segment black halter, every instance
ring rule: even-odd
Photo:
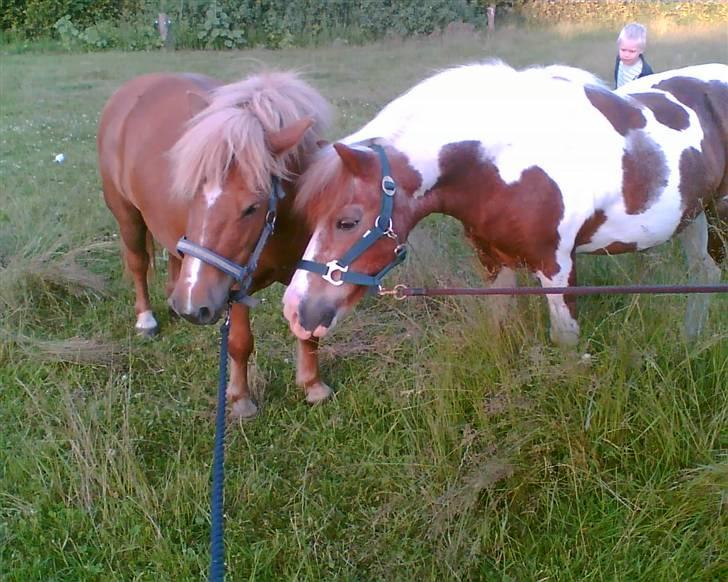
[[[382,175],[381,187],[382,191],[382,201],[379,215],[375,219],[373,227],[369,230],[339,259],[323,263],[307,260],[302,260],[297,264],[297,268],[319,274],[332,285],[337,286],[347,283],[375,288],[379,288],[382,280],[387,273],[405,260],[407,252],[404,244],[398,244],[394,250],[394,259],[376,275],[369,275],[348,270],[350,265],[378,240],[383,237],[387,237],[399,243],[397,234],[393,231],[392,214],[394,199],[396,192],[396,184],[390,173],[390,167],[388,159],[381,145],[373,145],[369,147],[378,154],[381,163]],[[337,279],[333,278],[334,273],[339,273]]]
[[[280,184],[280,179],[272,175],[271,180],[272,186],[268,201],[268,209],[265,219],[265,224],[254,249],[250,256],[246,265],[242,266],[206,248],[187,240],[185,236],[181,237],[176,246],[177,251],[182,255],[186,254],[196,258],[220,270],[231,277],[239,283],[239,289],[231,292],[229,298],[230,302],[238,302],[252,307],[257,304],[257,300],[248,295],[254,273],[263,250],[268,240],[275,230],[278,201],[285,197],[285,193]]]

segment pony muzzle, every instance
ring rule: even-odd
[[[336,322],[338,310],[331,302],[324,299],[307,299],[303,297],[289,287],[284,295],[283,306],[284,315],[289,324],[290,331],[299,339],[306,340],[312,337],[323,337]]]
[[[210,299],[199,302],[193,300],[189,295],[186,299],[180,299],[176,290],[168,298],[168,303],[173,310],[181,317],[191,323],[199,325],[207,325],[216,323],[220,318],[226,305],[226,301],[220,302],[215,302]]]

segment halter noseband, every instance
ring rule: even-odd
[[[178,242],[176,248],[179,253],[184,256],[186,254],[198,259],[218,269],[232,278],[239,283],[239,289],[230,293],[229,301],[241,303],[253,308],[258,302],[248,294],[260,256],[268,240],[275,230],[278,201],[285,197],[285,193],[280,184],[280,179],[276,176],[271,177],[272,186],[268,201],[268,208],[263,229],[246,265],[242,266],[208,249],[190,241],[184,235]]]
[[[398,235],[393,231],[392,214],[396,184],[390,173],[390,167],[388,159],[382,147],[376,144],[369,147],[379,155],[382,172],[381,188],[382,192],[382,201],[379,214],[374,222],[374,226],[363,235],[340,259],[336,259],[323,263],[307,260],[302,260],[297,264],[297,268],[319,274],[325,280],[334,286],[338,286],[347,283],[375,288],[379,288],[381,281],[388,272],[405,260],[407,252],[404,244],[398,244],[394,250],[395,258],[376,275],[369,275],[349,270],[350,265],[378,240],[384,236],[398,242]],[[339,273],[337,279],[332,278],[335,273]]]

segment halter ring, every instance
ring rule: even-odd
[[[333,279],[332,274],[338,272],[345,273],[349,270],[349,266],[341,266],[338,262],[338,260],[333,260],[326,263],[327,271],[326,273],[322,275],[322,278],[331,284],[335,286],[341,286],[344,282],[341,277],[337,280]]]
[[[380,229],[385,235],[392,237],[388,234],[393,232],[393,223],[391,218],[388,219],[388,225],[386,229],[384,229],[379,225],[379,221],[381,217],[379,214],[375,220],[375,227]]]

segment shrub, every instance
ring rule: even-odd
[[[481,27],[485,24],[485,12],[488,5],[497,4],[499,22],[512,17],[533,24],[550,24],[568,22],[593,22],[617,27],[629,20],[661,18],[679,22],[690,21],[728,22],[728,3],[711,0],[688,2],[663,1],[637,2],[625,0],[503,0],[496,2],[485,0],[178,0],[166,2],[162,0],[0,0],[0,26],[30,38],[58,36],[68,48],[73,44],[89,49],[119,48],[142,49],[160,45],[152,25],[160,11],[165,11],[171,20],[176,46],[187,48],[236,48],[246,46],[264,46],[272,48],[315,44],[340,38],[350,42],[366,42],[389,35],[406,36],[431,34],[453,22],[462,22]]]
[[[678,22],[700,21],[709,22],[728,22],[728,4],[720,0],[703,0],[688,2],[661,0],[650,2],[636,2],[628,0],[566,0],[562,1],[546,0],[527,0],[522,2],[517,2],[515,7],[519,14],[531,23],[548,24],[568,22],[592,22],[617,26],[631,20],[647,20],[659,17]]]

